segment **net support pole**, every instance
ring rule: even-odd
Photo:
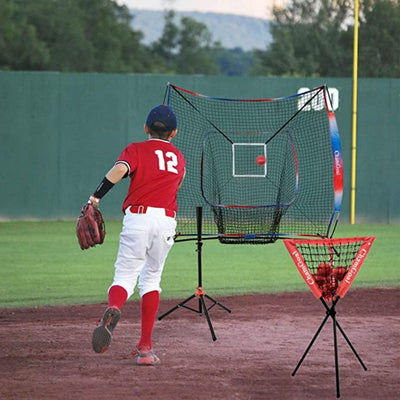
[[[355,207],[356,185],[356,163],[357,119],[357,94],[358,72],[358,28],[359,6],[359,1],[355,0],[354,19],[354,32],[353,55],[353,85],[352,108],[352,137],[351,160],[351,177],[350,220],[350,224],[354,225],[355,221]]]
[[[334,348],[335,367],[336,383],[336,397],[338,398],[340,397],[340,393],[339,372],[339,361],[338,356],[337,335],[337,329],[336,312],[334,307],[332,307],[331,314],[332,312],[333,328]]]
[[[197,238],[196,247],[197,255],[198,277],[196,292],[169,310],[157,318],[160,320],[180,308],[185,308],[196,313],[201,316],[205,315],[213,341],[217,340],[210,317],[209,312],[214,306],[218,306],[230,313],[231,313],[231,310],[207,294],[202,287],[202,244],[203,246],[202,237],[202,207],[196,207],[197,229]],[[198,308],[196,309],[186,304],[193,299],[198,299]],[[211,302],[211,306],[207,306],[205,299]]]
[[[196,252],[197,250],[198,273],[198,285],[197,289],[202,291],[202,248],[203,244],[202,239],[202,207],[196,207],[197,232],[197,239],[196,246],[197,244]],[[198,300],[199,302],[199,313],[202,314],[204,308],[204,311],[206,314],[208,322],[209,320],[207,313],[207,307],[202,307],[204,305],[202,296],[199,296]],[[212,326],[210,328],[212,333],[213,331]],[[213,337],[214,339],[214,334]]]

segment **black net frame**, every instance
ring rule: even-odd
[[[236,244],[261,244],[272,243],[281,238],[306,236],[317,237],[327,237],[332,234],[340,213],[343,184],[343,168],[339,136],[334,113],[331,109],[326,85],[307,92],[283,98],[267,99],[226,99],[204,96],[168,83],[164,102],[174,108],[178,121],[178,133],[173,142],[183,153],[187,161],[186,179],[178,194],[177,239],[187,236],[195,236],[196,226],[195,213],[196,207],[203,206],[203,236],[217,236],[221,243]],[[256,161],[258,156],[265,156],[266,162],[259,165]]]

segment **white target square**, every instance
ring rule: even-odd
[[[265,143],[232,143],[232,173],[233,177],[266,177],[267,173],[267,152]]]

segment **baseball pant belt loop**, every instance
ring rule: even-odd
[[[146,214],[147,210],[148,207],[143,205],[132,205],[128,207],[130,212],[133,213],[142,214]],[[169,217],[175,218],[176,214],[177,213],[173,210],[168,209],[164,209],[165,215]]]

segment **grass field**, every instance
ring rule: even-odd
[[[0,222],[0,249],[1,259],[0,280],[0,307],[30,307],[61,304],[86,304],[106,301],[106,293],[113,277],[113,267],[117,251],[121,221],[108,221],[106,239],[104,245],[84,251],[79,248],[75,235],[75,221],[53,221],[49,222]],[[288,291],[304,291],[309,290],[296,269],[282,242],[269,245],[222,245],[216,240],[205,240],[202,248],[203,262],[203,287],[212,296],[251,293],[270,293]],[[398,249],[400,225],[342,225],[338,226],[334,237],[369,236],[376,236],[375,242],[352,287],[400,287],[400,255]],[[162,283],[162,298],[185,298],[194,293],[197,285],[197,254],[195,241],[175,243],[167,260]],[[136,292],[131,299],[138,299]]]

